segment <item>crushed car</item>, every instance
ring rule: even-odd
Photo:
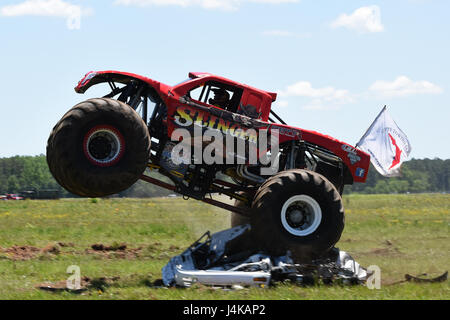
[[[329,253],[328,257],[313,261],[307,264],[298,264],[293,261],[289,252],[282,256],[272,256],[264,252],[260,252],[250,247],[242,247],[243,238],[248,237],[251,226],[246,224],[212,234],[208,232],[179,255],[172,258],[162,270],[162,280],[165,286],[189,287],[196,283],[200,283],[205,285],[226,287],[235,286],[250,286],[265,287],[283,281],[288,280],[296,284],[305,285],[315,284],[320,278],[323,283],[330,284],[337,281],[346,284],[364,284],[368,275],[367,270],[362,267],[347,253],[336,248]]]

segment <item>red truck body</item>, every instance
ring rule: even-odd
[[[231,128],[241,127],[237,123],[220,119],[201,110],[198,106],[203,106],[220,110],[220,108],[200,101],[195,101],[196,106],[191,104],[187,105],[183,99],[191,90],[204,86],[208,83],[220,83],[227,86],[231,89],[241,93],[237,110],[232,111],[239,113],[244,106],[250,105],[256,108],[256,112],[259,116],[253,122],[259,129],[263,128],[268,130],[279,129],[279,143],[295,140],[303,140],[326,149],[343,161],[352,177],[352,182],[366,182],[370,161],[370,155],[346,143],[329,136],[313,131],[278,123],[269,122],[271,106],[277,97],[276,93],[265,91],[218,76],[207,73],[195,72],[190,72],[188,79],[174,86],[170,86],[146,77],[131,73],[110,70],[106,71],[89,72],[79,82],[75,89],[76,93],[83,93],[92,86],[104,82],[112,81],[122,83],[127,83],[132,79],[138,79],[155,89],[168,108],[168,121],[167,126],[169,136],[178,125],[174,121],[174,116],[182,112],[192,120],[201,119],[211,125],[211,128],[218,129],[227,134]]]

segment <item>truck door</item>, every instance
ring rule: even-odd
[[[249,117],[256,119],[260,119],[261,117],[261,106],[263,102],[263,96],[258,93],[249,91],[245,91],[242,98],[241,102],[239,106],[238,113],[240,113]]]

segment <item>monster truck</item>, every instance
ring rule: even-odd
[[[232,211],[232,225],[251,223],[252,242],[259,248],[273,254],[281,254],[289,250],[297,260],[309,260],[323,255],[332,248],[339,239],[344,227],[344,211],[341,196],[345,185],[366,180],[370,159],[369,155],[345,143],[314,131],[289,126],[270,108],[278,94],[261,90],[218,76],[207,73],[191,72],[187,80],[172,86],[135,74],[115,71],[88,72],[74,89],[78,93],[83,93],[95,84],[107,87],[109,93],[100,98],[89,99],[76,105],[65,114],[52,130],[47,145],[47,161],[51,172],[59,184],[72,193],[85,197],[103,197],[123,191],[140,179],[180,194],[185,198],[192,198]],[[235,205],[212,198],[210,194],[223,194],[235,200]],[[219,105],[213,95],[218,92],[226,93],[227,102]],[[146,172],[147,167],[167,177],[162,179]],[[214,160],[209,162],[201,157],[206,150]],[[194,134],[194,139],[185,133]]]

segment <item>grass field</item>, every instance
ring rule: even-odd
[[[411,282],[395,283],[404,279],[404,274],[437,276],[450,268],[450,195],[438,194],[403,195],[349,195],[344,198],[346,214],[346,227],[337,247],[350,253],[362,266],[377,265],[381,268],[382,285],[380,290],[370,290],[364,286],[322,286],[302,287],[286,283],[268,288],[255,288],[233,291],[217,290],[199,285],[188,289],[169,289],[152,287],[152,283],[161,277],[161,269],[171,257],[181,252],[207,230],[214,232],[229,228],[229,214],[223,210],[193,200],[185,201],[180,198],[128,199],[70,199],[46,201],[0,201],[0,299],[278,299],[450,299],[449,282],[420,284]],[[66,280],[70,275],[65,272],[69,265],[80,266],[81,276],[115,279],[107,286],[100,286],[80,294],[63,291],[49,292],[34,288],[39,283]],[[128,248],[123,251],[96,251],[91,248],[93,244],[116,247],[125,242]]]

